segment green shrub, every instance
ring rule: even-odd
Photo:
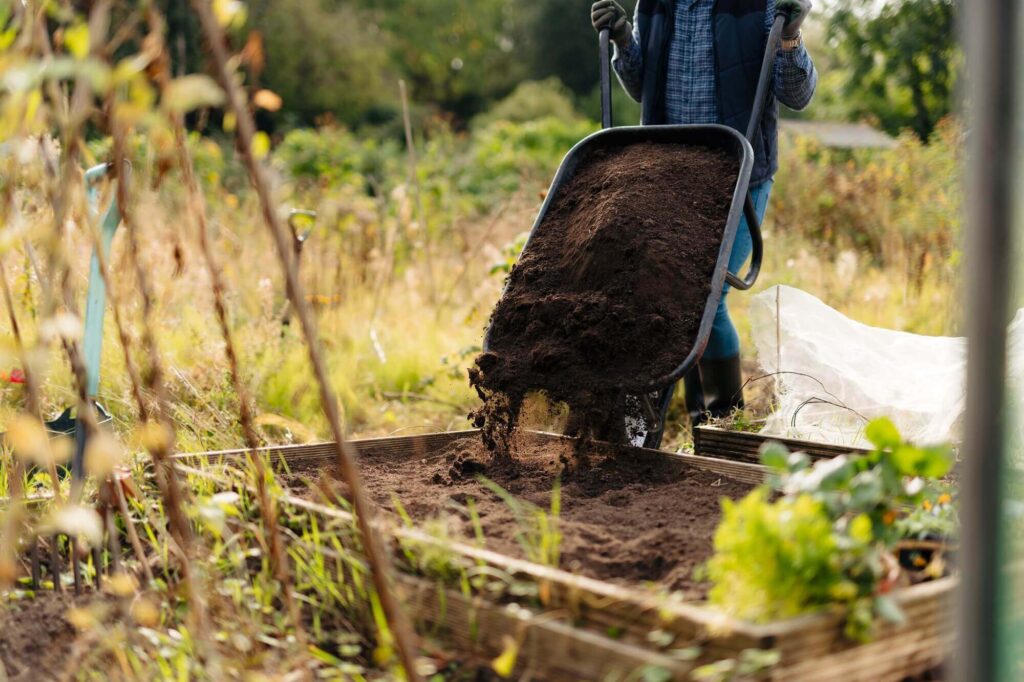
[[[460,188],[476,195],[483,195],[512,192],[522,187],[525,182],[546,184],[567,152],[579,141],[598,128],[593,122],[577,119],[570,121],[549,117],[523,123],[499,121],[475,131],[472,138],[472,157],[476,171],[466,174]]]
[[[812,243],[834,250],[852,248],[868,254],[878,265],[900,264],[913,273],[917,282],[934,269],[943,277],[953,278],[958,270],[962,199],[959,170],[963,131],[956,121],[948,119],[938,126],[928,145],[922,143],[911,132],[901,135],[893,149],[840,150],[825,148],[811,137],[789,136],[781,144],[780,167],[772,197],[772,220],[780,233],[800,235]]]
[[[299,128],[288,133],[274,151],[274,159],[290,176],[301,182],[325,188],[335,188],[346,185],[357,187],[372,194],[376,187],[389,184],[390,178],[399,172],[401,150],[393,139],[358,138],[350,131],[341,127],[326,127],[319,129]]]
[[[551,117],[565,121],[579,120],[579,116],[572,102],[571,94],[558,78],[551,77],[540,81],[525,81],[519,84],[512,93],[498,103],[487,112],[476,117],[473,122],[475,126],[484,126],[499,121],[521,123]]]

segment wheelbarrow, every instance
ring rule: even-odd
[[[565,156],[553,180],[520,256],[529,253],[538,230],[544,222],[548,211],[557,201],[576,172],[598,149],[648,143],[683,144],[723,150],[739,160],[739,170],[734,184],[731,204],[718,249],[717,261],[696,337],[685,357],[680,357],[675,369],[641,387],[623,387],[631,390],[626,400],[636,400],[642,407],[646,429],[642,446],[650,448],[659,448],[664,430],[665,417],[676,382],[697,365],[707,345],[715,315],[726,283],[739,290],[749,290],[758,279],[763,257],[763,243],[760,222],[749,191],[749,184],[754,158],[751,140],[755,139],[771,89],[775,60],[786,16],[780,13],[775,16],[767,41],[749,125],[745,136],[725,125],[670,125],[613,127],[611,89],[609,29],[599,33],[602,129],[581,140]],[[729,260],[742,216],[746,218],[753,244],[751,261],[747,273],[741,276],[728,270]],[[490,350],[490,325],[483,340],[483,351]]]

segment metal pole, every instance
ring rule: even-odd
[[[992,0],[985,2],[960,2],[968,67],[966,107],[969,118],[965,175],[966,205],[966,318],[968,342],[967,395],[961,486],[961,586],[957,605],[958,651],[954,663],[954,678],[963,682],[996,681],[999,536],[1002,497],[1001,480],[1004,460],[1004,412],[1007,326],[1009,309],[1014,132],[1016,39],[1017,27],[1013,0]]]

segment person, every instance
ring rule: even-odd
[[[771,92],[753,143],[755,161],[750,181],[750,191],[759,219],[763,220],[777,167],[777,137],[778,103],[799,111],[809,104],[816,88],[817,72],[802,40],[801,26],[812,6],[808,0],[638,0],[632,25],[617,0],[599,0],[591,6],[591,22],[598,32],[607,28],[614,46],[612,65],[624,90],[641,105],[641,124],[724,124],[746,134],[768,35],[778,9],[786,18],[776,60]],[[728,311],[725,284],[707,347],[700,362],[684,379],[686,405],[693,425],[701,423],[707,416],[724,417],[743,406],[739,337]],[[745,218],[740,224],[729,261],[729,270],[738,274],[752,251],[752,241]],[[662,399],[666,407],[670,393]]]

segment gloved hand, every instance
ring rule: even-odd
[[[592,5],[591,12],[592,23],[596,31],[600,31],[606,28],[610,29],[610,39],[621,48],[628,46],[632,33],[632,28],[623,7],[614,0],[599,0]]]
[[[776,7],[777,12],[783,14],[786,18],[783,28],[782,36],[786,39],[791,39],[796,37],[804,20],[810,12],[812,8],[812,4],[811,0],[778,0]]]

